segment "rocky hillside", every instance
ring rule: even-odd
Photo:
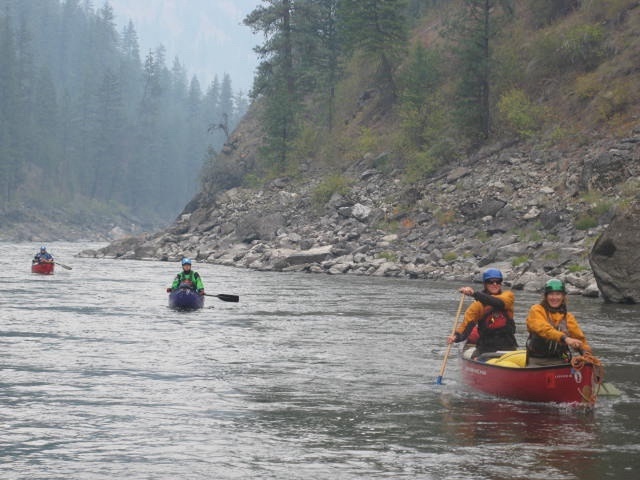
[[[86,256],[177,261],[183,256],[194,257],[197,261],[265,270],[457,280],[465,283],[477,279],[482,270],[490,266],[502,269],[513,289],[537,290],[552,276],[565,279],[571,292],[596,297],[600,295],[588,262],[589,250],[615,214],[613,206],[637,199],[640,188],[640,126],[625,136],[567,150],[538,150],[525,143],[491,146],[417,184],[407,185],[400,172],[387,171],[390,153],[366,154],[340,177],[347,180],[328,197],[327,178],[311,175],[307,180],[275,179],[262,189],[234,188],[215,195],[205,192],[199,193],[170,228],[160,232],[122,239],[99,251],[82,252]],[[255,145],[243,139],[251,137],[251,124],[237,130],[222,154],[239,163],[255,155]]]
[[[447,69],[438,62],[407,60],[397,72],[404,86],[397,98],[388,95],[388,84],[375,83],[371,62],[352,59],[347,74],[336,87],[331,129],[313,121],[325,110],[310,96],[301,115],[304,127],[277,170],[268,155],[259,155],[260,144],[269,145],[269,130],[258,122],[260,111],[256,103],[218,155],[205,167],[203,187],[171,226],[160,232],[125,238],[100,251],[84,255],[176,261],[184,255],[201,261],[253,269],[472,281],[488,266],[501,268],[514,289],[538,290],[551,275],[565,279],[571,292],[596,297],[604,291],[598,273],[606,274],[611,257],[624,263],[624,255],[612,255],[615,245],[638,245],[616,238],[602,243],[598,268],[592,270],[589,256],[597,239],[627,206],[640,203],[640,98],[637,94],[640,16],[640,1],[579,2],[541,22],[539,5],[552,6],[553,2],[518,1],[517,14],[493,41],[496,71],[492,82],[494,127],[481,150],[449,115],[459,97],[454,86],[462,76],[450,54],[458,44],[440,33],[448,15],[459,10],[453,2],[443,2],[415,24],[412,41],[441,54]],[[423,69],[412,70],[416,65],[443,76],[439,83],[421,83]],[[616,288],[619,299],[640,298],[640,293]],[[407,142],[417,132],[418,144]]]

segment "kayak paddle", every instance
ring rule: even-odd
[[[239,296],[235,295],[225,294],[219,294],[215,295],[209,294],[204,294],[205,296],[214,297],[215,297],[223,301],[230,302],[239,302]]]

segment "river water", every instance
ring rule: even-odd
[[[605,378],[623,392],[619,397],[600,397],[594,410],[498,400],[467,390],[460,382],[456,346],[451,352],[442,385],[435,385],[460,298],[454,284],[399,279],[262,272],[195,263],[209,294],[239,294],[239,304],[208,297],[205,309],[191,313],[168,310],[165,289],[179,269],[177,263],[89,259],[74,256],[94,244],[53,243],[48,250],[72,271],[57,267],[54,276],[31,275],[28,265],[39,244],[0,244],[2,291],[0,306],[0,479],[422,479],[563,480],[638,479],[640,474],[640,306],[605,305],[599,300],[570,297],[571,303],[597,355],[605,365]],[[516,291],[518,337],[522,342],[524,315],[539,296]]]

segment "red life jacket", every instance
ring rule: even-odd
[[[477,344],[478,340],[479,340],[480,336],[477,325],[475,325],[472,330],[467,339],[467,342],[473,344]]]
[[[509,320],[509,318],[504,310],[495,310],[490,306],[485,306],[483,310],[484,314],[482,318],[478,321],[478,326],[479,330],[496,330],[507,327]]]

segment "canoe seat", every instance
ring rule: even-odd
[[[475,360],[482,362],[487,362],[492,359],[497,359],[502,356],[504,352],[488,352],[481,354],[476,357]]]
[[[471,359],[475,351],[476,347],[474,346],[469,347],[467,345],[463,351],[463,358],[467,359]]]

